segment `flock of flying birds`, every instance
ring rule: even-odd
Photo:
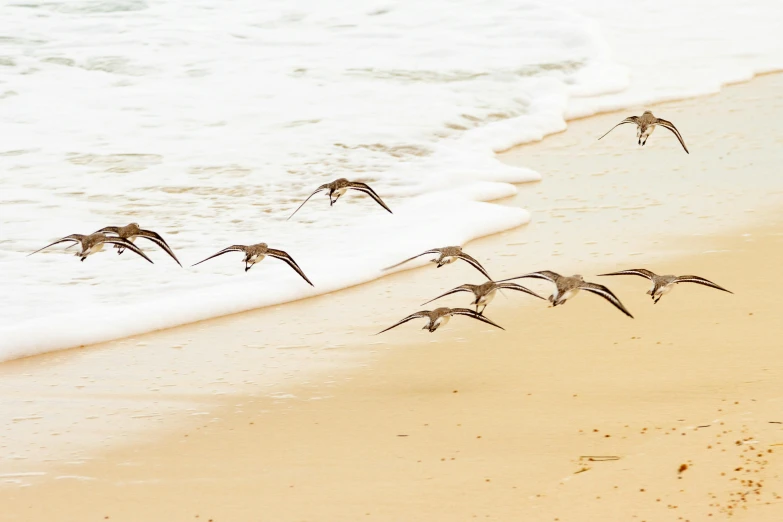
[[[461,260],[476,268],[488,280],[482,284],[463,284],[436,297],[425,304],[455,293],[464,292],[474,295],[471,304],[475,309],[442,307],[431,310],[423,310],[412,314],[378,333],[382,333],[415,319],[427,319],[427,324],[422,328],[432,332],[446,324],[453,315],[467,316],[499,328],[504,329],[483,315],[484,311],[499,290],[513,290],[522,292],[540,299],[545,299],[527,288],[511,281],[516,279],[531,278],[546,280],[556,285],[553,293],[547,298],[552,307],[562,305],[583,290],[601,296],[627,316],[634,318],[613,292],[603,285],[585,281],[581,275],[563,276],[551,271],[538,271],[511,278],[494,281],[480,263],[457,246],[430,249],[383,270],[390,270],[424,255],[437,255],[432,261],[439,267]],[[64,237],[30,254],[31,255],[58,244],[70,242],[69,248],[78,245],[82,248],[75,254],[83,261],[89,256],[102,250],[106,244],[113,245],[119,255],[128,249],[152,263],[151,259],[134,243],[137,238],[144,238],[156,244],[181,266],[180,262],[165,240],[154,231],[142,229],[136,222],[124,226],[107,226],[89,235],[73,234]],[[730,291],[704,278],[692,275],[658,275],[646,269],[630,269],[600,275],[604,276],[635,275],[649,279],[653,285],[647,292],[655,304],[677,284],[685,282],[696,283],[726,292]],[[265,242],[252,245],[232,245],[193,265],[197,265],[216,257],[231,252],[240,252],[244,253],[245,272],[268,256],[285,262],[310,285],[314,285],[290,255],[286,251],[270,248]],[[316,194],[326,191],[332,207],[349,189],[365,193],[387,211],[393,213],[377,193],[367,184],[342,178],[319,186],[288,218],[292,217]],[[681,135],[671,122],[655,117],[649,110],[638,116],[628,117],[604,134],[599,140],[620,125],[631,123],[636,124],[638,144],[644,146],[656,126],[664,127],[674,134],[685,151],[689,153]]]

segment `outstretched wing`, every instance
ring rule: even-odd
[[[281,260],[285,262],[299,274],[306,282],[312,286],[314,285],[307,277],[299,266],[293,259],[289,254],[281,250],[271,249],[267,249],[267,255]]]
[[[289,220],[295,215],[309,199],[318,193],[324,190],[328,189],[329,184],[325,184],[320,186],[311,194],[311,195],[307,197],[301,205],[286,219]]]
[[[169,255],[181,266],[181,264],[169,246],[166,242],[160,235],[155,232],[147,230],[140,230],[138,236],[148,239],[156,244],[160,247]]]
[[[154,264],[152,260],[147,257],[142,250],[133,243],[125,239],[117,237],[107,236],[100,242],[105,243],[119,245],[126,249],[138,254],[149,262]]]
[[[62,238],[48,245],[27,255],[29,256],[33,254],[55,245],[61,243],[68,241],[72,241],[78,243],[79,243],[84,236],[79,234],[73,234]]]
[[[734,294],[730,291],[706,279],[697,276],[689,275],[684,276],[679,276],[675,279],[674,283],[689,282],[696,283],[723,291]]]
[[[466,284],[459,286],[448,291],[422,304],[422,306],[427,304],[431,302],[446,296],[449,295],[460,292],[473,292],[473,285]]]
[[[349,188],[357,190],[367,194],[373,199],[380,205],[390,213],[392,213],[389,207],[385,204],[377,193],[368,185],[364,183],[360,182],[350,182]]]
[[[490,320],[484,316],[479,314],[473,310],[465,308],[454,308],[449,312],[453,315],[463,315],[468,316],[486,323],[496,327],[504,331],[504,328]]]
[[[121,227],[112,226],[108,226],[94,232],[93,234],[100,233],[110,233],[119,234],[119,228]]]
[[[684,148],[685,152],[689,154],[689,152],[680,133],[672,123],[664,119],[656,118],[655,124],[663,127],[669,130],[676,136],[683,148]]]
[[[610,273],[602,274],[598,276],[604,276],[627,275],[635,275],[643,277],[653,281],[655,274],[649,270],[643,269],[629,269]]]
[[[437,248],[431,249],[426,251],[422,253],[407,259],[401,262],[391,266],[381,269],[384,271],[389,270],[395,268],[415,259],[424,255],[431,254],[439,254],[442,249]]]
[[[195,266],[213,258],[224,254],[230,252],[236,251],[241,252],[245,252],[246,246],[242,245],[233,245],[228,247],[209,257],[191,266]]]
[[[492,280],[492,279],[487,272],[479,262],[471,256],[464,252],[461,252],[456,256],[467,262],[482,273],[488,280]]]
[[[514,283],[509,283],[506,282],[502,283],[498,283],[497,286],[500,289],[510,289],[520,291],[543,300],[547,300],[545,298],[539,295],[527,288],[521,285]]]
[[[597,139],[600,140],[607,135],[613,130],[619,126],[625,124],[629,123],[633,123],[638,125],[639,121],[639,117],[637,116],[633,116],[626,118],[619,123],[613,127],[606,133],[599,138]]]
[[[421,318],[429,318],[429,311],[421,311],[410,315],[406,317],[397,323],[373,335],[378,335],[387,331],[403,324],[414,319]]]
[[[557,279],[560,278],[560,275],[551,271],[539,271],[530,273],[520,276],[509,278],[503,280],[497,281],[498,283],[503,282],[509,281],[517,279],[528,278],[534,278],[546,280],[556,284]]]
[[[603,297],[625,314],[630,317],[633,318],[631,314],[624,306],[616,295],[611,292],[608,288],[602,285],[585,282],[579,286],[580,289],[588,291]]]

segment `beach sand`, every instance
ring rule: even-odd
[[[92,377],[108,388],[112,382],[111,367],[123,366],[123,385],[165,368],[197,359],[199,370],[172,372],[169,391],[132,395],[138,403],[179,399],[194,405],[201,415],[166,414],[142,437],[94,450],[74,464],[60,458],[37,465],[43,471],[25,486],[0,487],[0,520],[243,521],[454,520],[734,520],[779,521],[783,515],[783,328],[780,324],[782,281],[776,278],[783,253],[783,183],[776,181],[780,160],[783,75],[767,75],[710,97],[658,105],[652,110],[677,124],[692,152],[687,156],[671,134],[659,129],[642,150],[627,125],[596,143],[595,139],[633,110],[572,121],[567,132],[509,152],[503,159],[542,171],[541,184],[521,186],[519,195],[508,202],[532,209],[531,225],[473,242],[466,249],[499,278],[547,268],[609,285],[636,317],[630,320],[596,295],[582,294],[555,310],[525,295],[498,296],[485,313],[507,329],[505,333],[460,316],[432,335],[416,321],[374,338],[370,335],[421,308],[421,302],[463,282],[476,282],[477,272],[463,264],[409,271],[331,295],[139,337],[143,350],[114,343],[19,361],[0,367],[5,382],[27,382],[25,396],[50,395],[53,381],[67,394],[76,370],[68,370],[73,358],[92,359],[105,375]],[[250,378],[235,386],[218,353],[242,361],[251,339],[262,335],[266,346],[288,342],[291,361],[319,365],[305,379],[289,368],[272,381],[287,393],[264,393]],[[599,278],[594,274],[639,266],[665,273],[698,274],[733,290],[733,295],[696,285],[681,285],[654,306],[646,293],[648,281],[634,277]],[[213,370],[230,382],[200,388],[192,377]],[[465,295],[443,299],[441,306],[467,306]],[[549,287],[529,279],[529,286],[543,293]],[[89,408],[89,388],[77,400]]]

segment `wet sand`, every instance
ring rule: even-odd
[[[654,111],[676,123],[693,154],[687,156],[671,134],[659,129],[641,150],[629,125],[619,128],[597,144],[594,139],[626,115],[614,113],[572,122],[567,132],[510,152],[504,159],[542,171],[544,182],[520,187],[519,196],[505,203],[530,207],[535,221],[528,226],[474,242],[466,248],[497,278],[542,269],[575,272],[610,286],[637,318],[630,320],[597,296],[585,294],[553,310],[525,295],[499,296],[486,311],[506,332],[459,317],[432,335],[413,322],[378,337],[369,337],[450,287],[477,280],[477,272],[462,264],[399,273],[367,285],[289,305],[142,336],[137,339],[28,359],[0,367],[5,384],[25,383],[12,397],[22,413],[32,401],[55,394],[81,404],[71,429],[78,434],[92,401],[122,397],[133,403],[102,416],[124,425],[128,411],[156,411],[155,422],[131,440],[78,450],[78,459],[52,455],[51,462],[5,466],[24,481],[1,488],[2,520],[402,520],[721,520],[777,521],[783,508],[783,403],[779,281],[774,279],[783,251],[783,192],[774,178],[780,160],[781,75],[769,75],[711,97],[655,106]],[[598,278],[593,275],[636,265],[667,273],[696,273],[735,291],[735,295],[684,283],[655,306],[645,294],[649,282],[635,277]],[[46,426],[32,420],[17,436],[43,436]],[[247,356],[253,343],[282,363]],[[443,306],[466,306],[465,294],[443,299]],[[80,370],[94,382],[75,392]],[[549,287],[531,280],[530,287],[544,293]],[[301,364],[318,367],[299,377]],[[164,409],[166,401],[190,405]]]

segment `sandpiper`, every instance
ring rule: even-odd
[[[191,266],[195,266],[225,253],[236,251],[245,253],[244,261],[245,265],[245,273],[255,264],[261,261],[267,256],[279,259],[284,261],[292,268],[310,285],[314,286],[291,256],[284,251],[269,248],[266,242],[247,246],[243,245],[233,245],[224,249],[213,255]]]
[[[662,296],[670,292],[676,284],[684,282],[690,282],[699,284],[730,293],[732,292],[706,279],[692,275],[677,276],[673,275],[658,275],[646,269],[630,269],[611,273],[603,274],[599,274],[602,276],[627,275],[637,275],[649,279],[653,285],[651,289],[646,292],[652,298],[654,303],[658,302]]]
[[[324,184],[320,186],[309,196],[305,200],[291,215],[288,219],[298,212],[311,197],[322,191],[329,190],[330,206],[334,205],[341,196],[349,189],[353,189],[367,194],[391,214],[392,212],[390,209],[370,186],[365,183],[361,182],[350,181],[344,178],[340,178],[330,183]]]
[[[541,299],[545,299],[544,298],[525,287],[519,284],[507,282],[501,283],[489,281],[481,285],[465,284],[452,289],[429,301],[422,304],[424,305],[448,295],[460,292],[472,292],[475,298],[471,304],[476,306],[476,312],[482,315],[486,307],[495,297],[499,290],[506,289],[520,291]],[[478,310],[481,305],[481,311]]]
[[[181,264],[171,249],[166,242],[160,235],[153,231],[141,229],[138,223],[131,223],[123,227],[109,226],[105,227],[95,232],[106,234],[108,233],[115,234],[119,237],[127,240],[132,243],[139,237],[148,239],[156,244],[164,250],[169,255],[181,266]],[[118,255],[123,253],[126,247],[122,245],[116,245],[115,248],[118,249]]]
[[[438,258],[431,260],[431,262],[436,263],[438,268],[454,262],[458,259],[465,261],[470,264],[482,273],[487,279],[492,280],[487,272],[478,261],[469,255],[463,252],[461,246],[450,246],[448,247],[436,248],[428,250],[394,265],[384,268],[383,270],[389,270],[397,267],[421,256],[429,254],[439,254]]]
[[[89,235],[73,234],[62,238],[28,255],[31,255],[57,244],[69,241],[81,245],[82,250],[75,254],[84,261],[86,257],[102,250],[105,243],[122,246],[136,253],[151,263],[153,263],[138,247],[128,240],[120,237],[107,236],[102,233],[94,233]]]
[[[625,119],[611,129],[598,139],[600,140],[607,135],[618,126],[628,123],[633,123],[637,125],[637,136],[639,145],[644,145],[656,126],[661,126],[668,129],[675,135],[686,152],[690,154],[681,135],[672,123],[666,120],[655,117],[650,111],[645,111],[641,117],[637,116],[632,116]]]
[[[619,299],[606,287],[602,285],[586,282],[581,275],[575,275],[570,277],[562,276],[551,271],[540,271],[504,280],[502,281],[506,281],[523,278],[535,278],[550,281],[556,285],[555,292],[547,299],[555,306],[562,305],[569,299],[576,295],[580,290],[584,290],[594,293],[603,297],[629,317],[634,318],[623,305]]]
[[[431,311],[427,310],[417,312],[408,316],[397,323],[379,332],[375,335],[385,332],[411,320],[419,318],[426,318],[429,322],[421,329],[427,329],[431,333],[435,331],[441,326],[445,325],[453,315],[464,315],[476,319],[504,330],[503,328],[482,315],[472,310],[465,308],[452,308],[442,307]]]

